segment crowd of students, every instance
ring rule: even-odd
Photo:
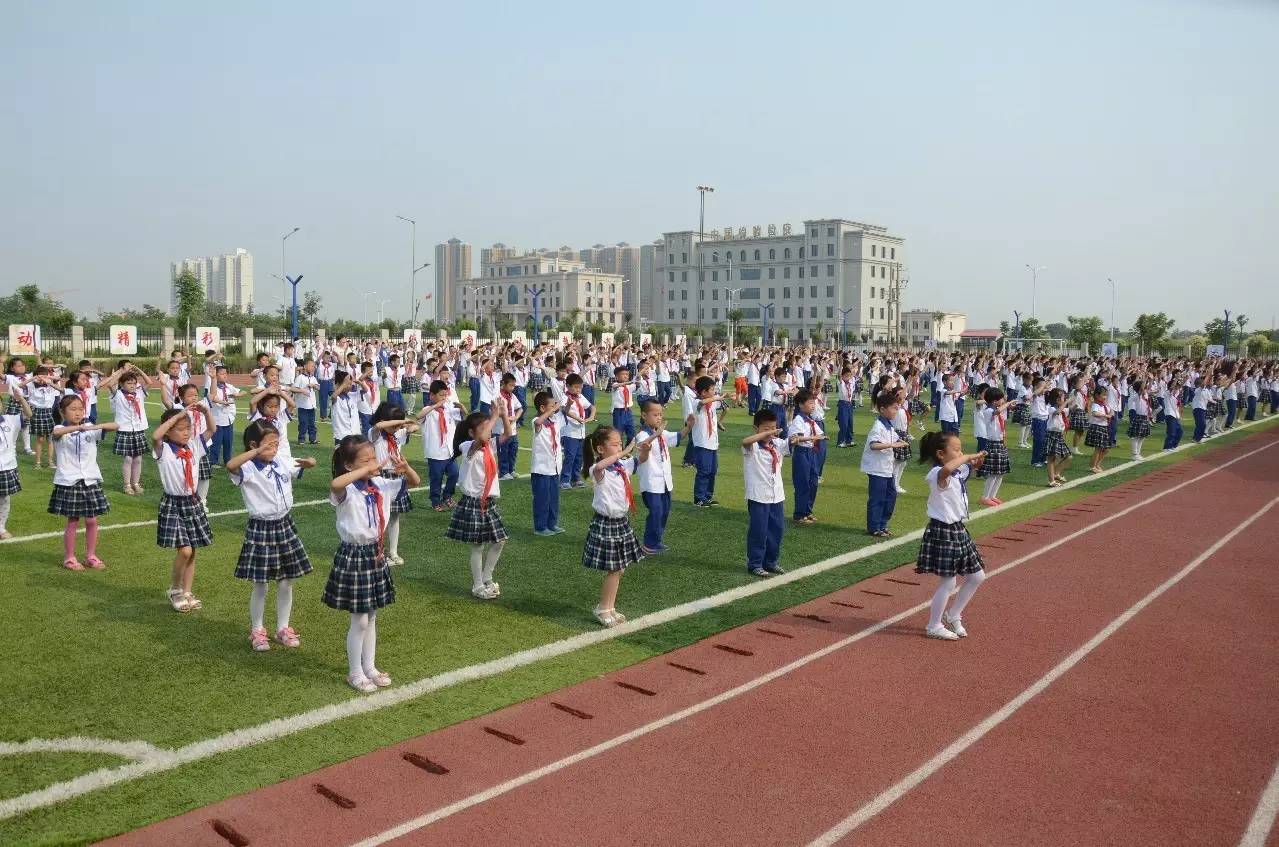
[[[0,421],[0,538],[6,538],[11,497],[19,492],[18,447],[54,472],[49,512],[66,518],[63,565],[71,571],[106,567],[97,553],[98,518],[109,510],[97,449],[111,431],[125,495],[140,496],[142,457],[151,455],[161,480],[156,543],[175,552],[166,600],[179,613],[202,608],[194,588],[196,551],[213,543],[206,509],[209,484],[219,468],[239,490],[249,517],[234,576],[249,583],[250,646],[259,651],[301,644],[291,619],[294,582],[313,569],[292,517],[293,483],[317,462],[293,454],[294,445],[318,444],[317,419],[332,422],[331,494],[340,542],[321,597],[326,605],[349,613],[347,682],[362,693],[392,684],[375,663],[377,612],[394,601],[401,525],[421,480],[408,451],[412,436],[420,438],[430,507],[449,516],[444,536],[469,546],[473,597],[487,602],[502,596],[496,570],[509,535],[499,506],[503,483],[515,482],[521,438],[529,440],[533,536],[558,536],[560,493],[592,485],[593,516],[584,536],[582,564],[604,574],[593,616],[606,628],[627,622],[616,603],[622,574],[632,563],[663,554],[675,487],[675,450],[684,442],[680,466],[692,469],[692,505],[714,509],[725,415],[743,408],[751,431],[740,442],[746,515],[745,568],[757,578],[783,573],[779,555],[787,524],[785,459],[790,459],[791,526],[815,525],[819,491],[829,454],[826,415],[831,399],[836,407],[835,449],[856,447],[856,408],[867,401],[875,413],[864,439],[859,469],[868,476],[866,532],[887,539],[905,471],[930,414],[937,427],[918,442],[919,461],[927,465],[928,520],[916,569],[941,578],[925,633],[950,641],[965,635],[961,613],[982,579],[982,560],[966,530],[969,479],[982,478],[981,505],[1000,505],[1000,485],[1012,466],[1009,426],[1048,486],[1059,486],[1081,443],[1092,450],[1089,472],[1100,473],[1126,414],[1131,457],[1140,461],[1153,424],[1165,425],[1165,451],[1181,442],[1181,407],[1191,405],[1197,442],[1279,408],[1279,366],[1263,361],[1099,359],[980,353],[861,353],[828,349],[614,346],[360,342],[342,338],[257,356],[247,424],[236,439],[239,395],[216,349],[196,363],[176,354],[153,376],[126,359],[104,374],[85,361],[67,372],[46,356],[31,374],[20,357],[8,360],[7,403]],[[276,622],[269,633],[263,618],[270,584],[276,584]],[[638,491],[646,513],[641,536],[631,526]],[[963,434],[968,404],[976,450],[965,453]],[[598,423],[597,393],[609,392],[608,424]],[[154,427],[145,406],[156,391],[161,411]],[[112,420],[99,423],[97,405],[105,392]],[[669,406],[681,402],[676,430],[666,428]],[[76,545],[83,520],[86,550],[82,563]]]

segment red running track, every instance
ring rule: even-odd
[[[1279,529],[1279,441],[1267,432],[1192,459],[980,539],[992,579],[978,592],[965,619],[972,635],[960,643],[941,643],[919,635],[933,583],[906,566],[799,607],[621,671],[113,839],[118,844],[262,845],[369,844],[811,844],[1073,845],[1237,844],[1279,757],[1278,699],[1279,589],[1273,578]],[[1014,711],[999,712],[1056,668],[1060,675]],[[971,732],[996,713],[1005,718],[977,738]],[[852,830],[834,828],[878,802]],[[1133,615],[1103,640],[1094,640],[1126,612]]]

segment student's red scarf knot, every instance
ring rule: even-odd
[[[174,455],[181,460],[183,464],[184,480],[189,493],[195,494],[196,486],[193,464],[193,454],[189,446],[179,446],[173,448]]]
[[[628,511],[635,511],[635,505],[628,474],[620,461],[613,464],[609,469],[619,475],[626,497],[628,505]]]
[[[497,475],[497,463],[490,442],[485,441],[481,447],[484,475],[484,484],[480,500],[481,512],[486,512],[489,504],[490,497]]]

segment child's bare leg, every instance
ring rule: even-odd
[[[607,573],[604,577],[601,586],[598,608],[605,611],[613,610],[615,607],[616,599],[621,577],[623,572],[619,570]]]

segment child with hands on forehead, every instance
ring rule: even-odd
[[[6,409],[0,416],[0,540],[13,537],[6,528],[11,506],[10,497],[22,491],[18,473],[17,454],[18,439],[22,431],[23,416],[31,418],[31,409],[25,397],[20,392],[16,397],[17,413],[10,414]],[[52,457],[50,463],[51,468],[55,466],[55,461]]]
[[[458,478],[458,468],[454,451],[454,437],[457,425],[465,415],[465,407],[454,399],[449,385],[446,381],[437,379],[430,383],[428,390],[429,401],[416,416],[423,433],[423,447],[428,466],[429,494],[433,510],[437,512],[443,512],[456,506],[453,497]]]
[[[109,512],[109,505],[102,488],[102,475],[97,462],[97,446],[106,431],[117,430],[117,422],[97,424],[86,422],[86,406],[78,395],[66,395],[58,403],[55,414],[55,426],[51,436],[55,443],[55,470],[48,512],[68,518],[64,534],[64,568],[80,572],[85,568],[76,558],[76,539],[80,518],[85,519],[87,566],[97,570],[105,568],[105,563],[97,557],[98,516]]]
[[[459,485],[462,495],[451,516],[445,537],[471,545],[470,564],[472,579],[472,596],[482,600],[492,600],[500,596],[500,585],[493,579],[496,565],[508,536],[496,502],[500,497],[500,484],[498,474],[497,447],[492,443],[494,423],[503,413],[503,404],[492,403],[487,412],[473,412],[458,425],[454,437],[454,455],[462,457]]]
[[[637,460],[630,458],[633,451],[638,451],[639,461],[646,461],[652,452],[653,440],[634,441],[623,447],[621,433],[612,427],[600,425],[587,439],[585,449],[587,472],[594,486],[592,502],[594,514],[588,529],[583,552],[583,567],[605,572],[594,617],[603,626],[612,627],[626,622],[627,618],[614,607],[622,573],[628,566],[641,560],[645,556],[629,522],[629,513],[634,510],[634,499],[630,484],[630,476],[634,471]]]
[[[140,481],[143,455],[147,450],[147,436],[148,420],[145,408],[149,378],[137,367],[123,360],[119,368],[101,382],[99,387],[108,391],[113,419],[118,425],[113,444],[113,453],[122,456],[123,489],[125,494],[134,495],[144,493]],[[170,408],[172,404],[166,401],[165,408]],[[171,363],[175,372],[178,363]]]
[[[645,525],[642,549],[645,555],[657,555],[669,549],[663,540],[672,502],[673,478],[671,452],[689,433],[688,421],[678,433],[665,430],[664,407],[658,400],[649,398],[641,402],[641,429],[635,438],[640,444],[651,440],[653,445],[648,454],[637,462],[637,472],[640,491],[648,512]]]
[[[152,454],[156,461],[164,494],[159,505],[157,524],[157,544],[163,548],[172,548],[176,550],[167,597],[173,609],[183,613],[199,609],[203,605],[192,592],[197,548],[212,545],[212,535],[205,509],[197,493],[198,460],[192,447],[195,437],[188,412],[183,409],[168,409],[162,413],[160,424],[152,435],[153,447]],[[205,433],[205,448],[211,443]]]
[[[292,459],[288,430],[288,426],[296,408],[290,389],[271,381],[275,366],[268,366],[268,384],[263,388],[255,391],[253,395],[253,404],[254,412],[250,415],[249,422],[262,420],[274,427],[279,434],[281,441],[279,450],[284,459]]]
[[[388,401],[380,403],[372,418],[372,426],[367,436],[374,445],[383,478],[399,479],[398,467],[410,434],[419,430],[417,423],[409,421],[403,408]],[[405,563],[398,553],[398,544],[400,532],[400,515],[413,510],[413,504],[407,488],[401,488],[391,504],[385,539],[386,557],[392,565],[401,565]]]
[[[754,433],[741,441],[745,490],[749,518],[747,538],[747,572],[758,577],[785,573],[778,562],[784,526],[784,488],[782,480],[782,458],[788,451],[788,443],[781,428],[777,426],[777,415],[772,407],[764,405],[753,415]],[[796,443],[804,437],[799,435],[791,440]]]
[[[246,428],[243,438],[245,450],[225,463],[232,482],[238,487],[250,517],[234,574],[235,578],[250,581],[253,585],[250,597],[250,644],[254,651],[269,651],[270,645],[264,624],[265,604],[270,583],[275,582],[277,589],[277,623],[274,641],[289,648],[300,646],[300,639],[290,623],[294,580],[311,572],[312,568],[290,513],[293,503],[293,481],[300,478],[304,470],[315,467],[316,461],[311,458],[298,459],[287,464],[278,460],[280,440],[278,432],[264,421],[256,421]]]
[[[348,684],[363,694],[391,685],[391,677],[377,669],[375,662],[377,611],[395,601],[395,588],[389,565],[384,552],[383,539],[390,513],[389,501],[397,496],[401,489],[419,484],[420,480],[416,472],[401,455],[396,468],[399,478],[384,478],[374,446],[361,435],[343,437],[333,455],[330,501],[334,506],[340,543],[321,600],[331,608],[348,611],[351,617],[346,643],[348,659]]]
[[[212,469],[206,445],[212,445],[216,429],[213,418],[212,410],[206,400],[202,399],[196,386],[190,383],[179,388],[179,408],[187,414],[191,425],[190,447],[198,462],[197,494],[203,508],[208,511],[207,497],[212,477]]]
[[[952,641],[968,635],[961,620],[964,609],[984,578],[984,562],[964,523],[968,518],[967,481],[974,468],[980,468],[987,453],[964,454],[960,438],[955,432],[928,432],[921,441],[920,462],[933,465],[926,476],[929,492],[927,511],[929,522],[922,537],[915,573],[938,575],[940,581],[932,599],[925,635],[931,638]],[[947,611],[947,604],[958,581],[961,587]]]
[[[564,454],[560,441],[564,421],[560,405],[550,391],[542,390],[535,395],[534,404],[537,414],[533,421],[533,442],[530,480],[532,493],[533,527],[534,534],[540,536],[552,536],[566,531],[558,525],[559,509],[560,476],[563,470]]]

